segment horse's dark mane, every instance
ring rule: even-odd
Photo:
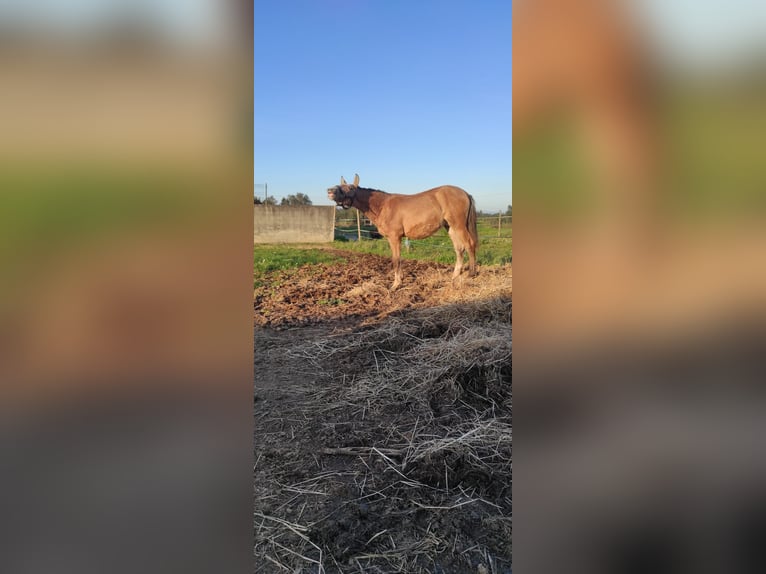
[[[370,192],[375,192],[387,194],[389,193],[382,190],[381,190],[370,188],[358,187],[357,190],[360,190]]]

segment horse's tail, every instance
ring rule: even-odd
[[[468,193],[469,203],[469,207],[467,215],[466,226],[470,234],[473,244],[474,249],[478,248],[479,241],[477,227],[477,218],[474,198]]]

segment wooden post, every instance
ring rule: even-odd
[[[502,211],[499,211],[498,218],[498,238],[501,237],[502,216]]]
[[[358,237],[358,241],[361,241],[361,227],[360,212],[357,208],[356,212],[357,216],[357,223]]]

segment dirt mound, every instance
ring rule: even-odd
[[[427,307],[455,301],[476,299],[483,294],[504,293],[510,296],[511,286],[511,266],[497,266],[480,268],[478,277],[470,278],[465,274],[452,282],[452,267],[435,263],[411,260],[402,260],[403,286],[393,292],[389,290],[393,277],[390,259],[376,255],[337,251],[346,261],[337,263],[307,265],[299,268],[271,272],[254,293],[254,320],[256,325],[283,328],[330,321],[345,321],[349,319],[376,320],[396,311]]]
[[[366,324],[352,328],[329,324],[284,331],[256,328],[255,571],[319,572],[504,573],[511,572],[511,399],[511,332],[510,269],[485,270],[473,285],[467,282],[462,290],[445,286],[431,292],[428,299],[414,302],[415,287],[398,301],[401,307],[389,311],[382,302],[367,308]],[[383,320],[373,320],[373,313],[390,315]],[[426,301],[448,302],[429,308]]]

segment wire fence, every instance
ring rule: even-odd
[[[477,260],[480,265],[508,264],[512,262],[512,216],[495,215],[477,217],[477,229],[479,237]],[[350,242],[347,249],[386,256],[390,256],[390,249],[387,241],[381,237],[374,225],[368,219],[361,217],[357,220],[351,218],[336,219],[334,236],[336,241]],[[402,243],[402,257],[406,259],[417,259],[453,265],[455,258],[454,246],[447,232],[442,228],[430,237],[414,240],[406,237]]]
[[[336,238],[342,237],[346,240],[355,241],[381,239],[382,237],[373,223],[367,217],[357,217],[340,219],[336,218],[335,227],[335,234]],[[493,216],[482,216],[477,218],[477,228],[480,240],[501,238],[511,238],[512,228],[512,216],[506,215],[497,215]]]

